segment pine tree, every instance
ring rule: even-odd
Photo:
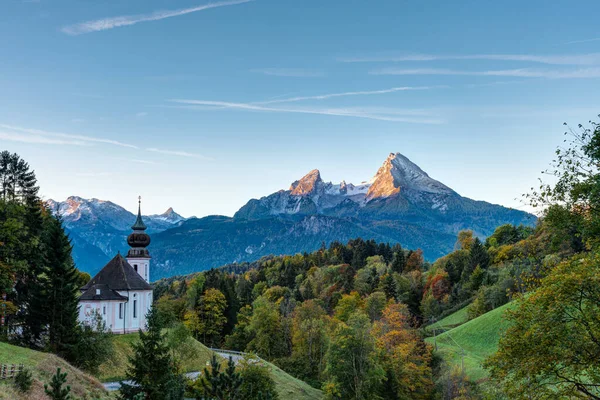
[[[162,327],[160,323],[158,313],[152,308],[147,316],[147,332],[139,331],[139,341],[133,344],[133,354],[129,359],[129,367],[126,373],[126,380],[134,382],[131,385],[121,381],[121,399],[132,400],[137,395],[144,392],[146,400],[178,400],[183,399],[184,386],[182,376],[177,373],[177,368],[165,339],[161,333]]]
[[[63,229],[62,224],[59,218],[49,218],[44,240],[45,250],[45,273],[41,283],[44,292],[43,305],[37,305],[46,312],[46,320],[48,324],[48,343],[51,350],[72,361],[74,355],[71,352],[78,339],[78,314],[79,310],[78,295],[79,285],[78,281],[79,275],[71,256],[71,246],[70,241]]]
[[[406,258],[403,250],[401,249],[394,254],[393,260],[391,266],[392,271],[397,273],[401,273],[403,272],[406,265]]]
[[[67,373],[61,373],[61,368],[57,368],[57,373],[53,376],[49,386],[50,386],[50,389],[46,383],[44,386],[45,394],[53,400],[68,400],[72,399],[70,394],[71,388],[70,386],[62,387],[66,382]]]
[[[383,289],[387,299],[389,300],[390,299],[397,300],[398,296],[398,290],[397,283],[393,276],[394,275],[387,273],[389,274],[386,274],[383,280]]]
[[[220,369],[222,367],[214,354],[211,361],[211,367],[209,371],[208,367],[204,369],[202,380],[203,394],[210,399],[221,400],[236,400],[240,399],[240,394],[239,394],[242,383],[241,375],[235,371],[235,364],[230,356],[226,370],[222,373]]]

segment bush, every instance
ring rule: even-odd
[[[28,369],[24,368],[17,373],[14,381],[16,386],[19,391],[23,393],[27,393],[30,389],[33,383],[32,374]]]
[[[100,366],[112,357],[114,350],[112,335],[106,326],[100,314],[96,312],[91,318],[90,323],[83,323],[79,325],[79,340],[71,349],[69,359],[74,365],[87,371],[93,374],[97,373]]]
[[[272,378],[268,368],[251,360],[244,360],[240,366],[240,373],[243,381],[240,390],[241,397],[245,400],[278,399],[275,382]]]

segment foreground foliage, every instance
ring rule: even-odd
[[[500,341],[498,353],[488,360],[492,378],[502,384],[510,398],[531,399],[551,399],[577,397],[600,398],[600,284],[600,252],[584,256],[578,256],[561,264],[542,280],[539,289],[519,299],[516,308],[507,312],[506,317],[511,324],[506,334]]]

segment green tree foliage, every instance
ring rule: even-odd
[[[596,246],[600,237],[600,176],[599,172],[600,158],[600,124],[590,121],[590,127],[579,125],[577,130],[569,129],[565,134],[565,146],[557,147],[555,160],[546,174],[553,176],[556,184],[541,183],[539,188],[526,196],[533,207],[542,207],[544,211],[544,221],[553,228],[554,243],[560,245],[569,243],[569,251],[578,252],[585,250],[585,246],[592,247]],[[562,246],[559,250],[566,250]]]
[[[235,364],[230,356],[225,372],[221,370],[221,364],[217,359],[216,355],[213,355],[209,368],[205,368],[203,373],[200,377],[202,388],[201,393],[196,394],[196,398],[200,400],[242,400],[240,392],[243,380],[240,374],[235,370]]]
[[[227,304],[226,298],[218,289],[210,288],[204,292],[195,308],[188,311],[185,315],[185,322],[187,327],[196,337],[209,346],[216,346],[220,344],[221,333],[227,320],[224,314]]]
[[[327,324],[327,315],[324,309],[314,300],[308,300],[297,307],[294,312],[293,327],[293,352],[292,357],[297,364],[299,364],[295,371],[303,380],[314,383],[319,382],[325,366],[325,355],[328,347]]]
[[[69,400],[73,398],[70,394],[71,388],[70,386],[63,387],[67,381],[67,373],[61,373],[61,368],[57,368],[56,372],[53,376],[51,381],[49,385],[47,384],[44,385],[45,394],[52,400]]]
[[[131,400],[142,392],[147,400],[178,400],[183,399],[184,386],[182,377],[178,372],[169,348],[162,332],[162,327],[157,312],[152,308],[147,316],[147,332],[139,331],[139,341],[133,344],[133,353],[129,360],[129,367],[126,373],[126,379],[134,384],[121,382],[121,398],[125,400]]]
[[[512,324],[500,341],[498,352],[486,362],[493,379],[502,385],[507,395],[515,399],[550,399],[578,397],[600,399],[600,343],[598,339],[600,335],[600,254],[595,252],[585,256],[578,256],[562,263],[542,279],[539,288],[532,293],[520,298],[515,309],[507,312],[506,317]]]
[[[327,397],[345,399],[374,399],[378,388],[385,377],[385,373],[378,359],[373,335],[371,333],[371,325],[367,316],[362,312],[357,312],[350,316],[347,323],[340,323],[333,333],[327,355],[327,363],[325,373],[328,379],[325,386]]]
[[[371,322],[373,322],[380,319],[383,311],[386,306],[387,302],[386,295],[382,292],[378,291],[372,293],[366,297],[364,304],[365,304],[365,311]]]
[[[31,371],[27,368],[21,368],[15,377],[15,385],[20,392],[25,393],[29,392],[32,386],[33,380]]]
[[[276,385],[271,375],[269,368],[264,366],[259,363],[251,362],[247,360],[242,360],[240,367],[240,374],[242,379],[242,383],[240,389],[240,398],[246,400],[252,400],[271,399],[276,400],[279,398],[276,390]]]
[[[241,351],[245,350],[251,339],[251,335],[248,329],[252,315],[252,308],[249,304],[240,309],[237,318],[238,322],[233,331],[232,334],[227,336],[225,342],[225,347],[229,349]]]
[[[520,225],[521,226],[516,226],[509,224],[505,224],[497,228],[492,235],[487,238],[485,243],[486,247],[495,247],[515,244],[520,241],[525,239],[530,236],[533,232],[533,228]]]
[[[401,248],[395,252],[391,266],[392,271],[398,273],[402,273],[406,267],[406,256],[403,250]]]
[[[114,355],[114,347],[112,338],[112,334],[99,313],[95,312],[89,322],[79,324],[77,328],[77,339],[74,345],[69,348],[69,355],[74,365],[93,374],[97,373],[100,366]]]
[[[71,244],[63,229],[61,221],[55,218],[49,218],[47,222],[48,226],[44,240],[46,250],[45,259],[45,266],[36,295],[42,297],[36,299],[36,308],[44,313],[48,331],[48,345],[52,351],[65,357],[70,360],[74,360],[78,356],[71,350],[78,342],[78,314],[79,310],[78,293],[79,274],[71,257]]]
[[[287,347],[283,333],[283,328],[282,319],[277,305],[260,295],[253,303],[253,313],[249,323],[247,329],[252,338],[248,344],[247,349],[256,353],[260,356],[270,360],[288,355],[287,353]]]

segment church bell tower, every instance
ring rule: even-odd
[[[127,241],[130,247],[126,258],[128,262],[134,269],[145,281],[149,283],[150,277],[150,260],[151,258],[147,248],[151,242],[150,237],[145,231],[147,228],[143,221],[141,213],[141,195],[138,199],[138,213],[137,218],[132,228],[133,232],[128,236]]]

